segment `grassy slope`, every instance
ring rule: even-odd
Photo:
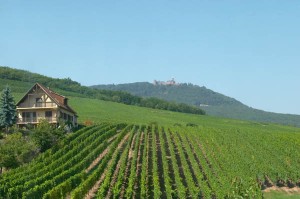
[[[96,122],[108,121],[121,122],[125,122],[139,124],[148,124],[154,122],[158,123],[160,125],[169,125],[180,124],[184,126],[188,123],[198,124],[198,126],[216,128],[227,129],[254,128],[258,131],[262,130],[266,130],[268,132],[276,131],[277,132],[299,132],[300,134],[300,129],[292,127],[273,124],[260,123],[256,122],[238,120],[208,116],[197,115],[180,113],[168,111],[145,108],[104,101],[93,99],[82,98],[76,97],[72,97],[69,102],[72,107],[78,112],[80,122],[85,122],[83,121],[90,120]]]

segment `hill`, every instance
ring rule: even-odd
[[[300,115],[283,114],[268,112],[249,107],[233,98],[229,97],[206,88],[191,84],[175,84],[171,85],[157,84],[153,84],[146,82],[136,82],[138,83],[133,83],[113,85],[98,85],[92,86],[92,88],[103,89],[117,91],[124,91],[136,95],[143,97],[154,97],[174,102],[184,103],[198,107],[205,110],[208,115],[230,118],[255,121],[262,122],[268,122],[296,126],[300,127]]]
[[[114,91],[94,89],[84,86],[79,83],[68,78],[61,79],[57,78],[53,78],[38,74],[27,71],[15,69],[7,67],[0,67],[0,87],[1,91],[6,85],[9,85],[15,93],[24,93],[30,88],[30,84],[32,85],[37,82],[42,84],[48,87],[58,89],[56,90],[62,94],[70,96],[84,97],[104,100],[127,104],[128,105],[132,105],[157,109],[168,110],[179,112],[198,114],[205,114],[205,111],[199,108],[182,103],[170,102],[156,98],[148,98],[146,99],[141,97],[135,96],[129,93],[121,91]]]

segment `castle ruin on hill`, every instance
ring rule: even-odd
[[[175,79],[173,77],[172,79],[165,82],[166,81],[160,81],[154,80],[153,84],[156,85],[179,85],[179,83],[176,83]]]

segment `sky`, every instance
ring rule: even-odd
[[[251,107],[273,112],[284,113],[300,114],[300,94],[299,90],[300,80],[300,1],[294,0],[253,0],[249,1],[233,0],[224,1],[218,0],[113,0],[106,1],[100,0],[79,1],[75,0],[53,0],[49,1],[31,0],[0,0],[0,65],[29,71],[56,78],[70,78],[86,86],[101,84],[114,84],[162,80],[166,81],[174,77],[177,82],[194,84],[205,87],[234,98]]]

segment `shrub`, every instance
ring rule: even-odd
[[[189,127],[197,127],[199,125],[192,123],[187,123],[186,126]]]

